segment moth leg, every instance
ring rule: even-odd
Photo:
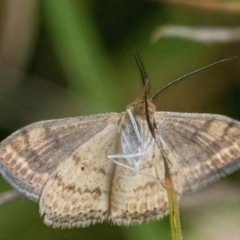
[[[126,164],[122,163],[118,161],[113,158],[110,157],[115,155],[110,155],[106,157],[108,158],[108,159],[115,164],[119,166],[123,167],[127,169],[129,169],[135,172],[140,174],[154,179],[160,182],[163,187],[165,188],[169,187],[165,184],[165,182],[160,180],[159,178],[155,177],[152,175],[144,173],[141,170],[137,170],[137,169]]]
[[[143,150],[143,147],[138,147],[138,149],[136,153],[133,153],[137,150],[133,149],[132,143],[131,145],[129,141],[129,140],[126,135],[124,131],[123,130],[122,135],[124,140],[129,149],[129,150],[131,153],[122,154],[118,154],[108,155],[107,157],[112,159],[115,158],[127,158],[125,159],[129,158],[140,157],[144,156],[147,152]]]
[[[125,154],[121,154],[107,155],[107,158],[111,159],[118,158],[131,158],[140,157],[145,155],[145,152],[137,152],[139,153]]]
[[[107,157],[110,161],[111,160],[113,159],[114,161],[119,162],[118,158],[119,159],[124,159],[129,163],[127,164],[136,168],[139,168],[139,166],[141,162],[140,160],[139,162],[140,157],[142,159],[145,154],[145,153],[140,152],[138,153],[121,154],[111,155],[107,155]],[[137,157],[137,161],[136,159]]]
[[[128,106],[126,110],[129,116],[134,130],[138,140],[141,145],[142,142],[141,135],[136,121],[133,114],[132,113],[129,107]]]

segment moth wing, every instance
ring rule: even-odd
[[[40,211],[44,218],[45,223],[54,227],[85,227],[96,222],[101,222],[108,218],[111,204],[110,198],[111,194],[112,180],[114,173],[115,164],[110,161],[107,157],[107,155],[115,153],[117,149],[118,128],[114,124],[110,124],[96,134],[90,139],[81,145],[63,162],[58,165],[53,177],[49,178],[44,187],[40,199]]]
[[[111,199],[111,207],[110,218],[116,225],[122,225],[139,224],[146,221],[159,219],[163,217],[167,214],[169,209],[168,206],[167,192],[163,185],[164,179],[164,165],[158,148],[153,147],[144,158],[141,165],[138,170],[139,172],[116,165],[115,173],[112,184],[113,184]]]
[[[164,147],[169,154],[170,169],[175,167],[174,174],[178,175],[182,179],[184,191],[193,191],[205,186],[210,183],[215,181],[222,177],[235,171],[240,168],[240,123],[237,121],[227,117],[219,115],[205,114],[177,113],[171,112],[155,112],[155,119],[157,126],[157,136]]]
[[[80,117],[38,122],[25,127],[17,131],[11,135],[0,144],[0,172],[4,179],[12,185],[17,190],[29,198],[33,200],[37,201],[45,184],[49,177],[57,168],[59,164],[67,160],[79,147],[87,142],[109,125],[114,123],[116,124],[120,117],[119,114],[105,114],[101,115],[95,115],[88,117]]]

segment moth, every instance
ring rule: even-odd
[[[148,81],[139,63],[144,85],[143,92],[134,102],[127,106],[126,111],[121,113],[110,113],[80,117],[45,121],[34,123],[19,130],[11,135],[0,144],[0,170],[2,177],[21,193],[33,201],[39,202],[40,212],[44,217],[44,222],[54,227],[85,227],[95,223],[109,220],[118,225],[128,225],[161,218],[169,212],[167,195],[164,183],[165,172],[164,165],[164,158],[167,163],[175,188],[178,199],[184,193],[199,189],[239,169],[240,165],[240,122],[221,115],[171,112],[157,112],[153,100],[157,93],[153,97],[149,97]]]

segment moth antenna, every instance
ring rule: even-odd
[[[144,85],[144,86],[149,84],[147,75],[145,70],[144,69],[143,65],[138,53],[137,52],[135,48],[134,51],[134,56],[138,67],[141,75],[142,81]]]
[[[152,100],[157,97],[159,93],[160,93],[172,85],[178,82],[199,72],[206,69],[218,64],[222,63],[223,62],[230,61],[238,57],[236,56],[228,58],[227,58],[213,63],[201,68],[191,72],[187,74],[182,76],[183,77],[178,78],[175,80],[174,80],[163,87],[155,93],[151,99]]]
[[[150,131],[153,132],[153,128],[150,121],[150,118],[148,110],[149,88],[149,82],[145,71],[143,67],[143,65],[137,52],[136,49],[133,49],[136,62],[139,69],[144,87],[141,95],[137,100],[142,100],[144,105],[146,118]],[[135,124],[135,122],[136,122],[130,109],[127,108],[127,112],[128,112],[130,118],[134,129],[137,129],[137,125]],[[136,133],[139,131],[135,131]],[[136,127],[134,127],[135,125],[136,125]],[[140,139],[140,137],[137,138]]]
[[[145,71],[141,60],[140,59],[139,55],[136,50],[137,49],[134,49],[134,53],[135,59],[136,61],[141,74],[142,79],[144,86],[144,97],[143,95],[144,100],[144,104],[145,108],[146,118],[148,125],[150,131],[153,137],[155,138],[155,134],[154,127],[150,120],[150,116],[148,110],[148,101],[149,97],[148,94],[150,89],[149,84],[150,86],[149,81],[147,75]]]

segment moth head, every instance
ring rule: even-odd
[[[147,115],[146,114],[146,109],[148,113],[150,115],[151,115],[156,111],[156,107],[155,105],[150,99],[138,98],[132,103],[128,106],[128,107],[134,115],[143,116]]]

